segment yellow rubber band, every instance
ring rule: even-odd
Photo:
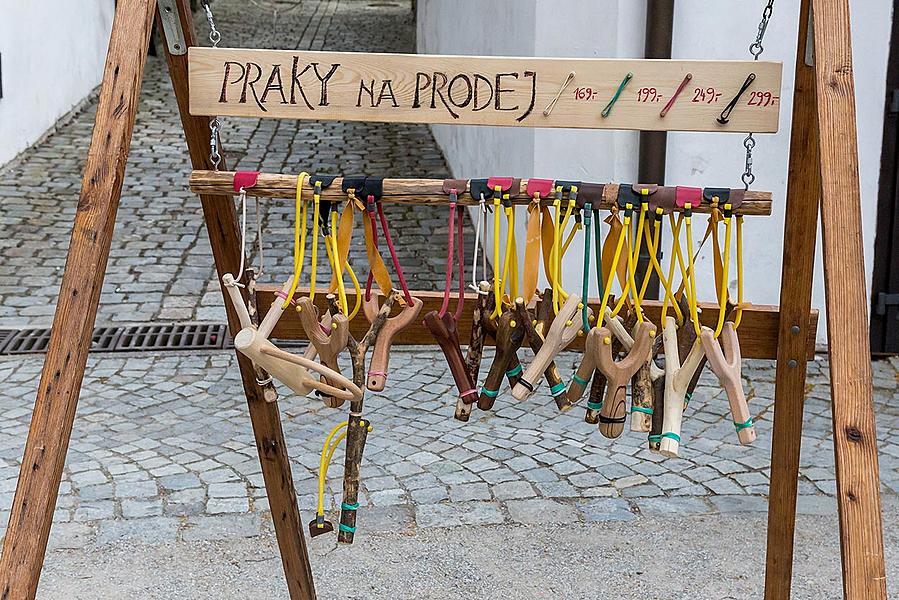
[[[735,331],[739,326],[742,318],[744,299],[743,276],[743,239],[742,235],[743,215],[736,215],[736,241],[737,263],[737,275],[738,301],[733,323]]]
[[[294,246],[294,273],[290,288],[282,306],[282,310],[288,308],[298,286],[302,271],[305,253],[305,243],[307,219],[307,214],[306,205],[302,200],[302,192],[305,181],[309,176],[307,172],[302,172],[297,176],[295,211]]]
[[[320,194],[317,193],[313,195],[313,237],[311,259],[310,290],[309,296],[310,300],[314,300],[316,292],[317,256],[319,229],[320,199]]]
[[[333,428],[326,438],[323,447],[320,459],[317,511],[317,515],[324,515],[324,489],[328,466],[335,450],[337,446],[346,436],[346,432],[344,432],[334,440],[334,437],[341,429],[348,427],[348,421],[343,421]]]

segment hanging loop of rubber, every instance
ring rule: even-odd
[[[450,206],[448,224],[448,246],[446,275],[443,300],[441,308],[438,313],[441,318],[446,314],[449,306],[454,261],[458,263],[459,294],[454,316],[455,321],[459,321],[462,315],[464,303],[464,243],[463,239],[464,215],[462,211],[457,208],[458,192],[455,188],[450,191]]]
[[[398,277],[403,295],[407,304],[413,304],[413,300],[403,273],[389,230],[388,223],[381,200],[375,196],[370,194],[367,198],[367,202],[369,206],[369,215],[371,216],[373,205],[377,213],[378,221],[380,222],[383,233],[394,268]],[[370,218],[374,245],[378,249],[378,241],[377,224],[374,218]],[[366,300],[370,300],[373,276],[370,272],[366,287]],[[387,293],[387,289],[383,292]]]
[[[301,276],[305,254],[305,245],[307,221],[307,209],[302,197],[303,188],[306,180],[309,176],[307,172],[302,172],[297,176],[295,210],[294,245],[294,271],[291,285],[282,305],[282,309],[286,309],[291,303],[299,283]]]

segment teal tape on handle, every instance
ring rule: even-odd
[[[356,531],[356,527],[351,527],[342,523],[340,524],[339,525],[339,530],[345,532],[351,533],[355,533]]]
[[[506,374],[509,377],[513,377],[521,374],[523,370],[522,365],[520,364],[515,367],[514,368],[507,371]]]
[[[485,386],[481,391],[482,394],[490,398],[496,398],[498,395],[499,391],[497,390],[493,391],[488,389]]]
[[[587,405],[588,409],[592,410],[597,411],[601,410],[603,406],[602,402],[597,403],[588,401]]]
[[[652,415],[654,411],[653,410],[652,408],[649,408],[637,406],[632,406],[631,411],[632,412],[637,412]]]
[[[352,504],[342,503],[340,507],[344,510],[350,511],[354,511],[358,510],[359,506],[360,506],[359,503]]]
[[[662,434],[660,437],[663,438],[671,439],[679,443],[681,441],[681,437],[678,435],[672,432],[667,432]]]
[[[661,440],[662,436],[660,435],[649,435],[647,440],[651,443],[659,443]]]
[[[734,425],[737,432],[754,426],[753,418],[752,420],[751,416],[748,420],[742,423],[734,422]]]
[[[550,391],[553,396],[557,396],[564,392],[566,387],[564,383],[561,382],[551,387]]]
[[[590,382],[580,377],[575,373],[572,377],[573,381],[579,385],[584,386],[585,386]]]

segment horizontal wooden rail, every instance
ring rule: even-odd
[[[739,334],[742,358],[776,359],[779,324],[779,307],[768,305],[754,305],[744,310]],[[307,339],[296,311],[289,310],[284,313],[272,334],[272,338],[289,339]],[[397,335],[394,343],[402,345],[430,345],[436,342],[419,318]],[[430,311],[440,309],[443,297],[443,292],[412,291],[413,295],[423,301],[421,316]],[[280,286],[260,285],[258,289],[258,303],[260,311],[263,315],[273,301]],[[808,337],[805,345],[808,358],[814,358],[818,315],[818,311],[812,311],[809,316]],[[718,309],[717,305],[701,303],[702,313],[700,318],[703,324],[713,327],[717,321]],[[471,324],[471,310],[464,310],[459,325],[459,337],[465,345],[469,339]],[[360,339],[368,329],[368,323],[361,311],[351,322],[351,333]],[[647,301],[642,304],[649,319],[658,325],[661,308],[661,302]],[[314,301],[322,312],[327,306],[325,294],[318,293]],[[477,297],[473,294],[466,294],[466,304],[472,309]],[[351,307],[355,300],[354,292],[347,290],[347,297]],[[599,299],[591,299],[589,305],[598,312]],[[584,346],[580,337],[572,348],[579,350]],[[454,310],[456,298],[454,294],[449,310]],[[308,294],[308,290],[298,290],[298,297]]]
[[[446,205],[449,197],[443,191],[443,179],[384,179],[383,184],[383,201],[392,203]],[[195,170],[190,177],[190,189],[198,194],[211,195],[233,195],[234,172]],[[253,196],[294,199],[296,194],[297,175],[274,174],[260,173],[255,186],[248,191]],[[771,214],[772,194],[764,191],[748,191],[738,213],[749,216],[767,216]],[[607,210],[617,201],[620,184],[605,184],[602,203],[599,208]],[[346,196],[341,188],[342,178],[338,177],[330,186],[322,191],[322,198],[328,200],[344,200]],[[524,192],[510,198],[515,205],[525,205],[532,201]],[[478,205],[477,201],[467,194],[459,196],[459,204]],[[693,209],[696,213],[707,213],[711,208],[704,204]],[[305,188],[311,195],[312,188],[307,181]],[[522,180],[523,189],[528,180]]]

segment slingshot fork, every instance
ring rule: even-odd
[[[398,315],[387,319],[374,344],[367,377],[367,388],[372,391],[382,391],[385,387],[391,346],[395,335],[416,319],[420,313],[423,303],[420,299],[412,297],[411,302],[406,304]],[[363,309],[369,322],[373,323],[377,317],[380,310],[377,293],[373,293],[369,298],[363,300]]]
[[[653,343],[647,357],[645,366],[640,366],[634,376],[632,386],[632,406],[631,431],[649,432],[651,428],[652,408],[652,383],[658,380],[664,376],[664,371],[655,363],[654,356],[655,343]],[[628,353],[634,345],[634,338],[628,331],[620,316],[610,317],[611,311],[607,310],[606,326],[619,341]],[[637,405],[637,396],[640,396],[641,402]],[[649,402],[645,402],[648,397]]]
[[[349,331],[349,321],[345,314],[339,313],[332,316],[328,310],[320,320],[318,310],[310,298],[304,297],[297,301],[297,305],[301,324],[321,363],[339,374],[340,370],[337,359],[339,355],[347,347]],[[321,399],[325,405],[331,408],[338,408],[343,404],[343,400],[335,397],[322,394]],[[307,353],[306,358],[314,358],[311,353]]]
[[[670,457],[678,456],[685,397],[691,381],[695,373],[700,366],[704,355],[703,345],[699,338],[695,340],[686,358],[681,362],[678,349],[677,324],[675,317],[667,316],[663,333],[663,340],[665,355],[665,373],[664,418],[659,450],[664,455]]]
[[[607,381],[605,400],[599,416],[599,431],[605,438],[618,438],[623,431],[627,416],[626,390],[627,384],[639,369],[644,366],[650,356],[656,333],[656,326],[647,320],[639,323],[631,340],[632,345],[623,359],[616,361],[612,353],[612,331],[604,326],[598,329],[601,333],[601,343],[594,343],[596,369],[604,375]]]
[[[582,327],[580,320],[574,318],[581,308],[579,295],[571,294],[563,305],[549,329],[540,350],[535,356],[522,377],[513,389],[513,396],[519,400],[525,400],[533,393],[536,383],[546,370],[557,354],[567,347],[576,338]]]
[[[517,353],[525,339],[525,327],[515,310],[507,310],[497,319],[496,330],[496,352],[482,388],[478,402],[478,408],[482,410],[490,410],[493,406],[503,379],[513,361],[513,356],[517,357]],[[524,300],[518,297],[515,301],[515,307],[524,307]]]
[[[728,321],[724,324],[720,337],[720,341],[715,339],[714,331],[706,326],[702,328],[700,339],[711,369],[718,379],[720,384],[725,390],[729,403],[733,421],[740,443],[745,445],[754,442],[757,436],[742,386],[741,369],[741,354],[740,345],[733,321]]]

